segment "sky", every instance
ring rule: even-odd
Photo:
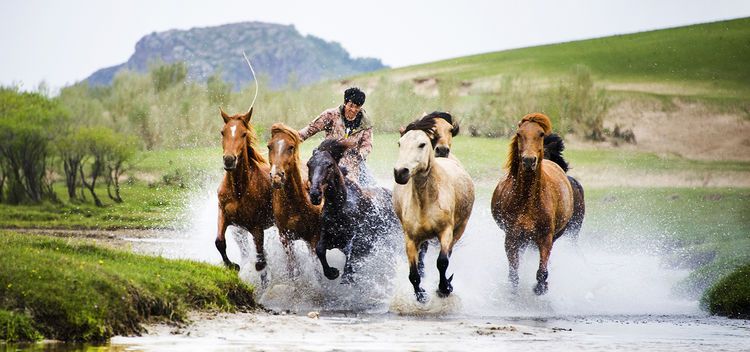
[[[415,1],[399,0],[358,1],[216,0],[208,1],[150,0],[100,1],[88,0],[0,0],[0,85],[20,85],[22,89],[35,89],[43,80],[52,90],[80,81],[98,69],[126,62],[134,50],[135,44],[143,36],[153,32],[211,26],[244,21],[258,21],[293,25],[301,32],[339,43],[355,57],[377,57],[393,68],[479,53],[664,28],[750,16],[750,0],[558,0],[488,1],[477,0],[445,1]]]

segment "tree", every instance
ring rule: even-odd
[[[123,201],[120,194],[120,190],[119,179],[127,169],[127,164],[131,161],[136,152],[138,143],[137,139],[132,136],[127,136],[119,134],[114,134],[111,149],[105,160],[107,171],[107,186],[108,196],[114,201],[119,203]],[[112,187],[114,190],[114,196],[112,193]]]
[[[163,91],[170,87],[183,82],[187,76],[187,66],[183,61],[170,64],[157,64],[151,68],[150,72],[153,82],[155,91],[158,93]]]
[[[73,201],[77,199],[76,194],[76,189],[78,185],[78,179],[79,169],[87,154],[87,145],[79,129],[74,132],[59,139],[56,144],[58,154],[63,164],[63,169],[65,176],[65,182],[68,194],[69,200]]]
[[[2,198],[12,204],[16,204],[28,201],[33,202],[39,202],[45,199],[55,199],[47,172],[50,161],[50,143],[61,129],[55,127],[65,125],[68,117],[67,112],[60,107],[58,103],[38,93],[19,92],[14,88],[0,88],[0,160],[3,176],[1,191],[7,186],[7,198]]]
[[[106,170],[106,158],[111,152],[114,138],[112,130],[102,127],[93,127],[89,128],[82,128],[80,132],[81,139],[87,153],[87,155],[84,160],[79,166],[79,170],[82,186],[86,188],[94,199],[95,206],[103,207],[103,204],[95,192],[96,182],[102,176]],[[88,178],[86,175],[85,169],[88,169]]]

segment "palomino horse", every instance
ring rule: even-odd
[[[449,153],[452,145],[452,140],[459,132],[459,123],[453,119],[452,115],[446,112],[435,111],[428,114],[426,114],[419,119],[424,121],[433,120],[435,125],[434,132],[438,137],[438,139],[435,145],[435,157],[451,157],[455,159],[454,155]],[[430,131],[430,135],[434,134]],[[401,132],[404,132],[402,128]]]
[[[369,253],[380,237],[398,230],[398,221],[393,210],[391,192],[381,187],[363,188],[346,178],[338,164],[347,149],[352,148],[352,143],[341,140],[329,139],[324,141],[314,151],[307,164],[310,177],[310,186],[309,193],[312,203],[318,205],[323,202],[321,237],[316,248],[317,255],[322,265],[325,276],[331,280],[336,279],[339,275],[338,269],[329,266],[326,257],[326,250],[337,248],[344,252],[346,259],[341,282],[351,282],[355,264]]]
[[[218,232],[215,243],[226,266],[239,270],[239,266],[228,259],[226,252],[225,231],[229,225],[236,225],[244,228],[252,234],[257,251],[256,270],[260,271],[265,268],[266,262],[263,248],[264,236],[264,230],[274,225],[271,201],[271,184],[268,178],[269,167],[266,161],[256,149],[256,135],[250,122],[253,109],[251,108],[247,113],[230,116],[220,109],[221,115],[225,124],[221,131],[223,151],[223,162],[226,172],[218,190],[219,209],[218,220]]]
[[[424,302],[427,298],[420,284],[424,271],[423,257],[427,249],[427,240],[437,237],[440,243],[440,251],[437,261],[437,267],[440,273],[440,279],[438,290],[438,295],[447,296],[453,291],[451,283],[453,276],[446,278],[446,272],[453,247],[463,234],[472,210],[474,199],[474,185],[469,175],[456,160],[448,158],[436,158],[434,148],[439,137],[435,132],[435,119],[421,119],[411,123],[405,128],[399,141],[399,156],[394,171],[395,184],[393,194],[393,199],[396,213],[400,220],[405,234],[406,251],[410,267],[409,278],[413,286],[418,301]]]
[[[292,245],[293,240],[303,240],[309,244],[311,251],[315,249],[320,236],[321,207],[311,203],[307,193],[307,180],[300,168],[299,146],[302,142],[297,131],[288,127],[281,123],[276,123],[271,128],[271,138],[268,144],[270,165],[270,175],[273,188],[272,193],[272,204],[276,227],[278,228],[280,239],[290,260],[288,268],[292,271],[293,252]]]
[[[505,178],[499,182],[493,194],[491,206],[492,214],[499,227],[505,231],[505,248],[509,263],[509,279],[515,290],[518,285],[518,273],[519,251],[532,241],[537,245],[540,253],[539,267],[536,275],[537,283],[533,291],[538,295],[544,294],[548,288],[548,277],[547,264],[554,241],[566,232],[575,237],[581,228],[585,211],[583,188],[575,179],[566,175],[568,167],[562,156],[564,146],[561,138],[555,134],[551,134],[552,126],[549,118],[542,114],[536,113],[525,115],[519,123],[518,131],[511,141],[506,165],[508,172]]]

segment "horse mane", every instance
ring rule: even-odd
[[[353,143],[345,140],[333,139],[326,139],[316,148],[318,152],[329,152],[336,161],[338,163],[343,156],[345,151],[353,146]]]
[[[525,123],[530,122],[537,123],[544,131],[545,135],[549,135],[552,129],[552,124],[550,118],[541,113],[532,113],[526,115],[519,121],[518,126],[519,127]],[[513,175],[517,173],[519,164],[518,157],[518,150],[517,135],[514,135],[510,141],[508,155],[505,167],[509,170],[509,174]],[[561,160],[562,158],[561,154],[559,154]],[[566,167],[567,169],[567,162],[565,162]],[[561,145],[563,141],[560,139]],[[558,150],[561,153],[562,149]],[[545,149],[545,156],[546,154],[546,147]],[[545,142],[547,140],[545,136]]]
[[[565,148],[563,140],[557,133],[553,133],[544,137],[544,158],[553,161],[561,167],[563,171],[567,173],[569,168],[568,162],[564,159],[562,153]]]
[[[451,114],[447,112],[434,111],[421,118],[424,119],[435,119],[440,118],[444,120],[454,127],[451,129],[452,136],[456,136],[459,132],[459,122],[454,120]]]
[[[426,133],[430,139],[433,148],[434,148],[439,138],[439,136],[435,128],[436,123],[434,118],[427,118],[428,114],[424,117],[416,120],[407,125],[401,132],[401,136],[408,132],[412,130],[417,130],[422,131]]]
[[[282,123],[276,123],[271,126],[271,134],[272,136],[278,133],[282,133],[290,137],[296,145],[302,144],[302,140],[299,134],[296,130],[289,127]]]

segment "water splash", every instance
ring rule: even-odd
[[[440,299],[434,294],[438,281],[438,272],[436,268],[437,246],[432,244],[425,258],[426,275],[422,284],[432,298],[425,306],[415,303],[401,237],[392,237],[364,262],[356,284],[342,285],[340,279],[329,280],[324,277],[317,259],[305,243],[297,241],[294,248],[299,270],[291,275],[286,270],[286,256],[274,227],[265,232],[268,265],[265,285],[254,268],[255,250],[247,232],[233,227],[228,230],[239,245],[227,248],[232,261],[241,259],[241,279],[256,285],[257,300],[269,308],[302,312],[307,310],[358,311],[377,313],[390,311],[400,314],[440,314],[482,316],[547,316],[636,314],[699,314],[698,301],[675,296],[672,288],[689,274],[688,270],[672,268],[663,264],[658,249],[648,242],[648,250],[630,244],[623,246],[592,238],[596,229],[588,229],[585,224],[577,245],[564,237],[555,242],[549,264],[549,293],[540,297],[532,293],[539,254],[532,246],[522,255],[520,267],[520,284],[517,295],[512,294],[507,278],[508,267],[504,249],[504,235],[492,220],[486,199],[478,198],[464,236],[454,249],[447,275],[454,274],[454,293],[447,299]],[[213,245],[217,212],[216,192],[210,185],[194,194],[187,212],[188,225],[180,232],[179,256],[219,264],[220,258]],[[328,251],[329,263],[342,270],[344,259],[339,250]]]

